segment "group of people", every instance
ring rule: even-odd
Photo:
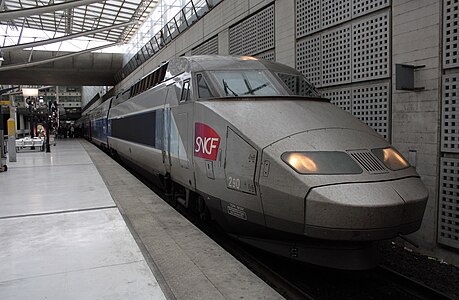
[[[61,124],[58,129],[58,138],[62,139],[67,138],[77,138],[81,136],[81,133],[80,133],[78,128],[73,125],[65,124]]]

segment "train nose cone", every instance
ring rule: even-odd
[[[405,234],[411,233],[419,229],[424,212],[428,196],[427,191],[419,178],[407,178],[399,180],[383,182],[342,184],[313,188],[306,198],[305,235],[312,237],[325,239],[354,241],[373,240],[391,238],[400,233]]]

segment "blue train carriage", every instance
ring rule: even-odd
[[[83,137],[89,141],[91,141],[91,131],[90,118],[89,113],[88,113],[84,115],[77,120],[74,125],[77,127],[77,131],[79,131]]]
[[[95,108],[89,112],[88,116],[89,120],[89,124],[87,123],[85,124],[90,126],[90,133],[91,141],[95,144],[103,149],[108,149],[108,143],[107,138],[109,134],[108,114],[113,98],[113,97],[108,99]]]

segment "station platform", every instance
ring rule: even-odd
[[[178,213],[141,182],[98,148],[84,140],[60,140],[50,153],[35,151],[24,151],[17,154],[17,162],[8,164],[8,171],[0,174],[0,299],[282,299],[280,295]]]

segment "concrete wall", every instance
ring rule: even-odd
[[[392,77],[395,79],[395,64],[426,65],[415,72],[415,86],[425,88],[419,92],[409,91],[399,91],[395,89],[395,81],[393,79],[392,108],[392,143],[406,156],[409,150],[416,151],[416,168],[429,191],[429,198],[421,230],[412,236],[428,250],[433,250],[436,246],[436,239],[438,207],[438,171],[440,131],[440,90],[441,68],[440,47],[441,39],[440,22],[441,2],[434,0],[424,0],[422,1],[395,1],[392,8],[393,21],[392,26],[392,46],[393,60]]]

